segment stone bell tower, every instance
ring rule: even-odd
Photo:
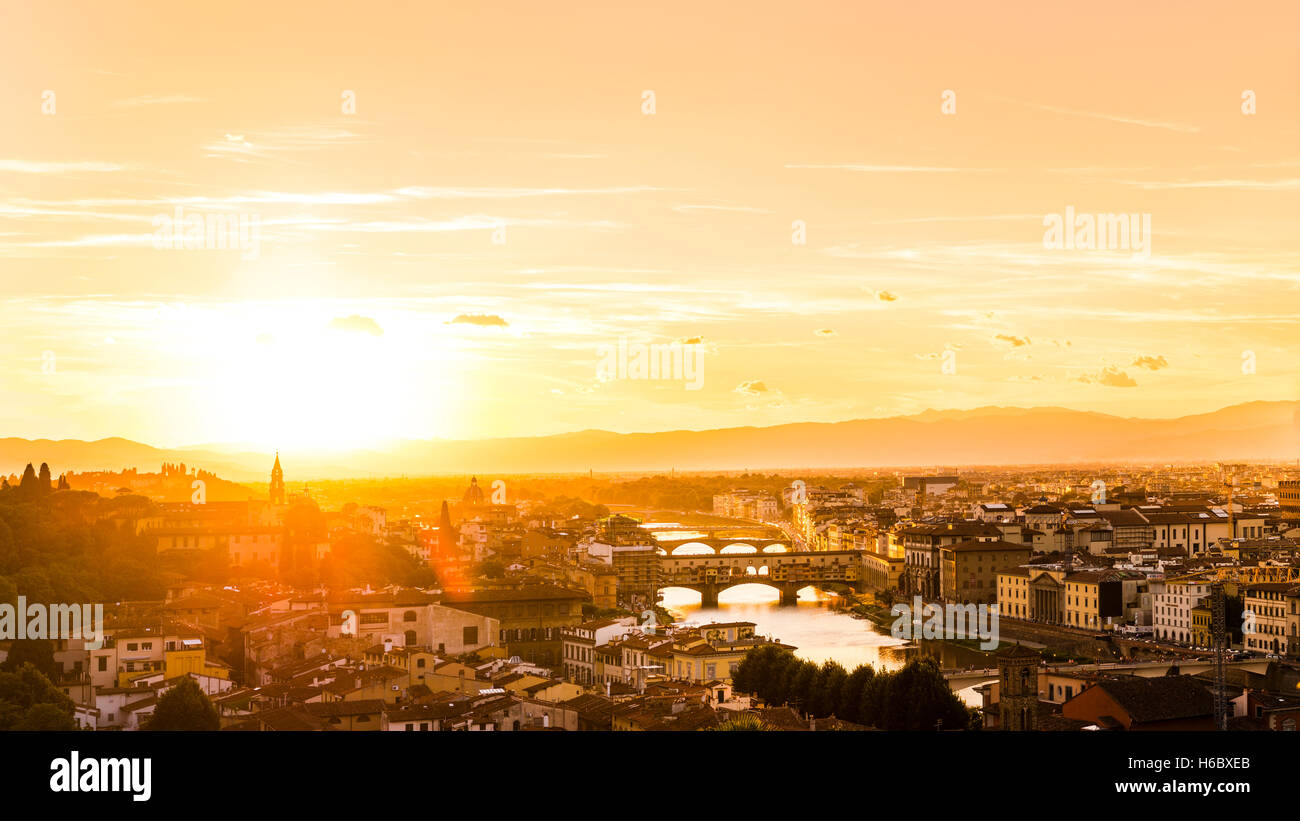
[[[997,662],[999,673],[999,729],[1010,731],[1032,731],[1037,729],[1038,685],[1038,674],[1041,657],[1038,653],[1017,643],[997,652]]]
[[[285,504],[285,487],[283,471],[280,464],[279,456],[277,451],[276,456],[271,475],[270,488],[270,500],[272,504],[281,505]]]

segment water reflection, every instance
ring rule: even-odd
[[[887,650],[903,644],[901,640],[876,631],[872,623],[835,609],[832,605],[838,596],[809,587],[801,589],[797,606],[779,607],[779,591],[766,585],[748,584],[729,588],[719,593],[719,605],[715,608],[701,608],[699,593],[685,588],[668,588],[663,591],[663,606],[681,620],[694,623],[748,621],[756,623],[758,633],[797,647],[796,655],[819,664],[832,658],[849,670],[863,663],[894,669],[906,660]]]
[[[720,593],[718,608],[700,607],[701,594],[686,588],[673,587],[664,589],[662,604],[680,620],[693,623],[748,621],[756,623],[758,633],[796,647],[795,655],[819,664],[831,658],[850,671],[860,664],[870,664],[878,669],[898,669],[910,658],[920,654],[935,658],[943,669],[985,668],[995,666],[991,654],[963,646],[942,642],[923,641],[911,643],[895,638],[869,620],[859,619],[835,607],[838,596],[809,586],[800,590],[797,607],[780,607],[778,590],[764,585],[748,584],[729,588]],[[957,693],[967,705],[978,706],[981,698],[970,687]]]

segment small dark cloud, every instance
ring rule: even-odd
[[[1012,348],[1027,346],[1031,344],[1031,340],[1026,337],[1019,337],[1007,334],[997,334],[993,339],[1009,344]]]
[[[738,385],[734,390],[735,392],[753,396],[766,393],[770,390],[763,381],[755,380],[749,380]]]
[[[683,345],[700,345],[704,343],[704,338],[700,336],[693,336],[679,339],[678,342]]]
[[[822,328],[814,331],[814,335],[826,337],[836,336],[837,334],[835,330],[828,328]]]
[[[384,332],[377,322],[371,318],[358,315],[336,318],[329,323],[330,329],[348,332],[364,333],[376,336],[382,336]]]
[[[489,327],[507,327],[509,323],[501,317],[496,315],[476,314],[460,314],[447,324],[466,324]]]
[[[1155,371],[1168,367],[1168,363],[1164,356],[1138,356],[1132,361],[1131,365]]]
[[[1136,387],[1138,383],[1125,372],[1114,366],[1108,366],[1094,374],[1085,374],[1076,378],[1076,381],[1088,384],[1096,384],[1105,386],[1125,388]]]

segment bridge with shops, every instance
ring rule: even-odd
[[[702,537],[663,538],[656,540],[667,555],[674,555],[680,548],[690,545],[701,545],[711,548],[715,554],[744,552],[777,553],[792,550],[791,540],[786,537],[731,536],[729,537]]]
[[[719,592],[743,584],[762,584],[779,590],[781,605],[796,605],[798,590],[811,585],[846,588],[863,593],[866,589],[862,551],[823,551],[819,552],[732,553],[701,554],[661,557],[661,587],[685,587],[701,593],[703,607],[717,606]]]

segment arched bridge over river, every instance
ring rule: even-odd
[[[781,605],[794,605],[797,601],[797,590],[810,585],[847,587],[857,592],[866,591],[861,551],[824,551],[820,552],[703,554],[661,557],[661,587],[685,587],[701,592],[703,607],[716,607],[720,591],[734,586],[757,583],[779,589]]]

